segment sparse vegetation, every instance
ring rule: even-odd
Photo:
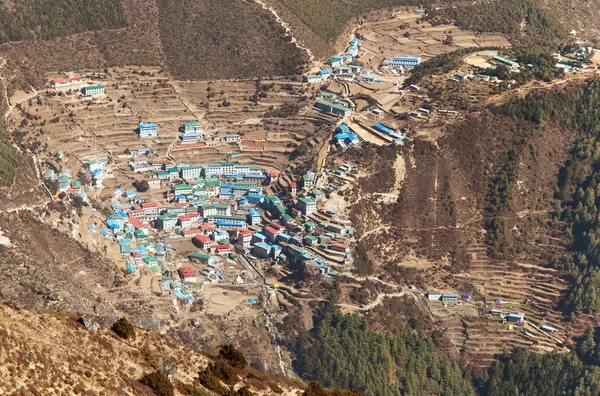
[[[152,389],[157,396],[174,396],[174,388],[168,377],[163,374],[159,372],[152,372],[146,374],[140,379],[140,383],[145,385]]]
[[[123,317],[113,323],[112,330],[115,334],[124,339],[129,339],[134,340],[136,337],[136,333],[135,328],[127,318]]]
[[[145,180],[136,180],[133,184],[133,185],[139,193],[140,192],[144,192],[148,191],[150,187],[147,181]]]
[[[18,163],[15,150],[8,142],[8,133],[6,123],[3,119],[0,123],[0,186],[7,186],[12,184],[16,174]]]
[[[247,362],[245,358],[242,353],[237,350],[234,346],[230,344],[226,344],[221,347],[219,352],[219,356],[223,358],[230,364],[234,367],[241,368],[247,368]]]

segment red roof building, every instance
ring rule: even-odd
[[[193,238],[192,242],[197,246],[203,249],[210,249],[212,242],[211,240],[208,236],[204,235],[198,235]]]
[[[277,229],[275,230],[280,231],[284,229],[285,228],[284,226],[280,224],[275,222],[271,222],[270,224],[272,228]]]
[[[147,228],[149,227],[145,226],[144,225],[141,221],[136,218],[132,217],[131,217],[128,219],[130,224],[136,229],[142,229]]]
[[[178,218],[179,220],[183,222],[184,221],[195,220],[199,219],[199,214],[197,213],[189,213],[191,214],[180,215]]]
[[[199,229],[192,229],[188,230],[183,230],[182,232],[182,236],[185,237],[191,237],[189,238],[202,234],[202,231]]]
[[[60,86],[65,86],[80,82],[82,81],[81,77],[73,77],[69,78],[62,78],[53,80],[52,82],[55,87]]]
[[[196,282],[196,274],[193,268],[189,267],[182,267],[180,268],[179,269],[179,273],[183,281],[188,282]]]
[[[332,250],[343,252],[348,252],[349,250],[349,249],[348,245],[339,243],[334,243],[330,245],[330,246]]]
[[[202,231],[203,235],[211,235],[216,229],[216,225],[213,223],[204,223],[199,226],[199,229]]]
[[[212,251],[213,250],[219,253],[228,252],[232,250],[232,245],[228,244],[218,244],[210,246]]]
[[[132,209],[127,212],[127,213],[130,218],[132,217],[139,218],[137,219],[145,217],[145,213],[146,213],[144,209]]]

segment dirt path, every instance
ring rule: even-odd
[[[406,291],[395,293],[380,293],[374,301],[370,303],[365,305],[359,306],[348,304],[338,304],[340,307],[350,309],[364,311],[370,310],[382,303],[382,302],[385,297],[400,297],[405,295]]]
[[[294,35],[292,31],[287,22],[286,22],[280,17],[275,9],[271,7],[266,5],[262,0],[252,0],[256,3],[260,5],[264,9],[272,13],[276,20],[286,31],[287,35],[291,38],[291,42],[296,45],[300,49],[306,51],[309,57],[309,63],[312,64],[316,60],[311,50],[307,47],[300,43]]]
[[[388,230],[392,227],[389,225],[383,225],[369,230],[364,233],[360,236],[359,241],[363,240],[363,239],[372,234],[378,231],[383,230]]]

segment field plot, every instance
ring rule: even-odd
[[[397,55],[410,55],[421,56],[424,62],[434,56],[462,48],[497,46],[498,47],[510,47],[510,44],[504,35],[494,34],[478,35],[451,25],[440,25],[434,26],[427,22],[417,23],[421,16],[411,11],[403,11],[395,14],[393,18],[372,22],[365,22],[356,31],[357,36],[361,38],[361,44],[362,60],[367,68],[378,69],[384,59],[393,57]]]
[[[497,55],[498,51],[479,51],[465,57],[463,60],[466,64],[480,68],[484,69],[492,67],[492,64],[488,60],[495,55]]]
[[[145,147],[151,150],[149,159],[169,159],[177,163],[204,163],[227,160],[233,160],[269,169],[285,170],[290,164],[289,156],[303,143],[309,148],[315,145],[314,136],[323,121],[306,110],[306,86],[293,81],[254,81],[171,82],[156,68],[113,68],[106,74],[81,74],[86,84],[104,84],[107,94],[84,98],[76,89],[59,92],[50,90],[40,96],[40,103],[34,99],[25,102],[12,114],[11,123],[26,139],[37,140],[44,147],[48,163],[60,170],[69,169],[72,175],[76,175],[85,159],[100,154],[111,159],[104,184],[110,188],[129,187],[134,180],[143,176],[130,170],[128,157],[124,156],[126,149]],[[190,120],[199,121],[209,136],[196,147],[179,150],[180,123]],[[138,124],[142,122],[155,122],[158,126],[158,137],[140,139],[137,133]],[[65,154],[61,161],[55,158],[58,151]]]

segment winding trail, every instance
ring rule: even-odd
[[[278,14],[274,8],[267,5],[261,0],[252,0],[256,3],[260,5],[264,9],[272,13],[276,20],[286,31],[287,35],[291,38],[291,42],[296,45],[300,49],[306,51],[309,57],[309,62],[311,66],[315,59],[315,58],[311,50],[307,47],[300,43],[294,35],[288,23],[283,20]]]

